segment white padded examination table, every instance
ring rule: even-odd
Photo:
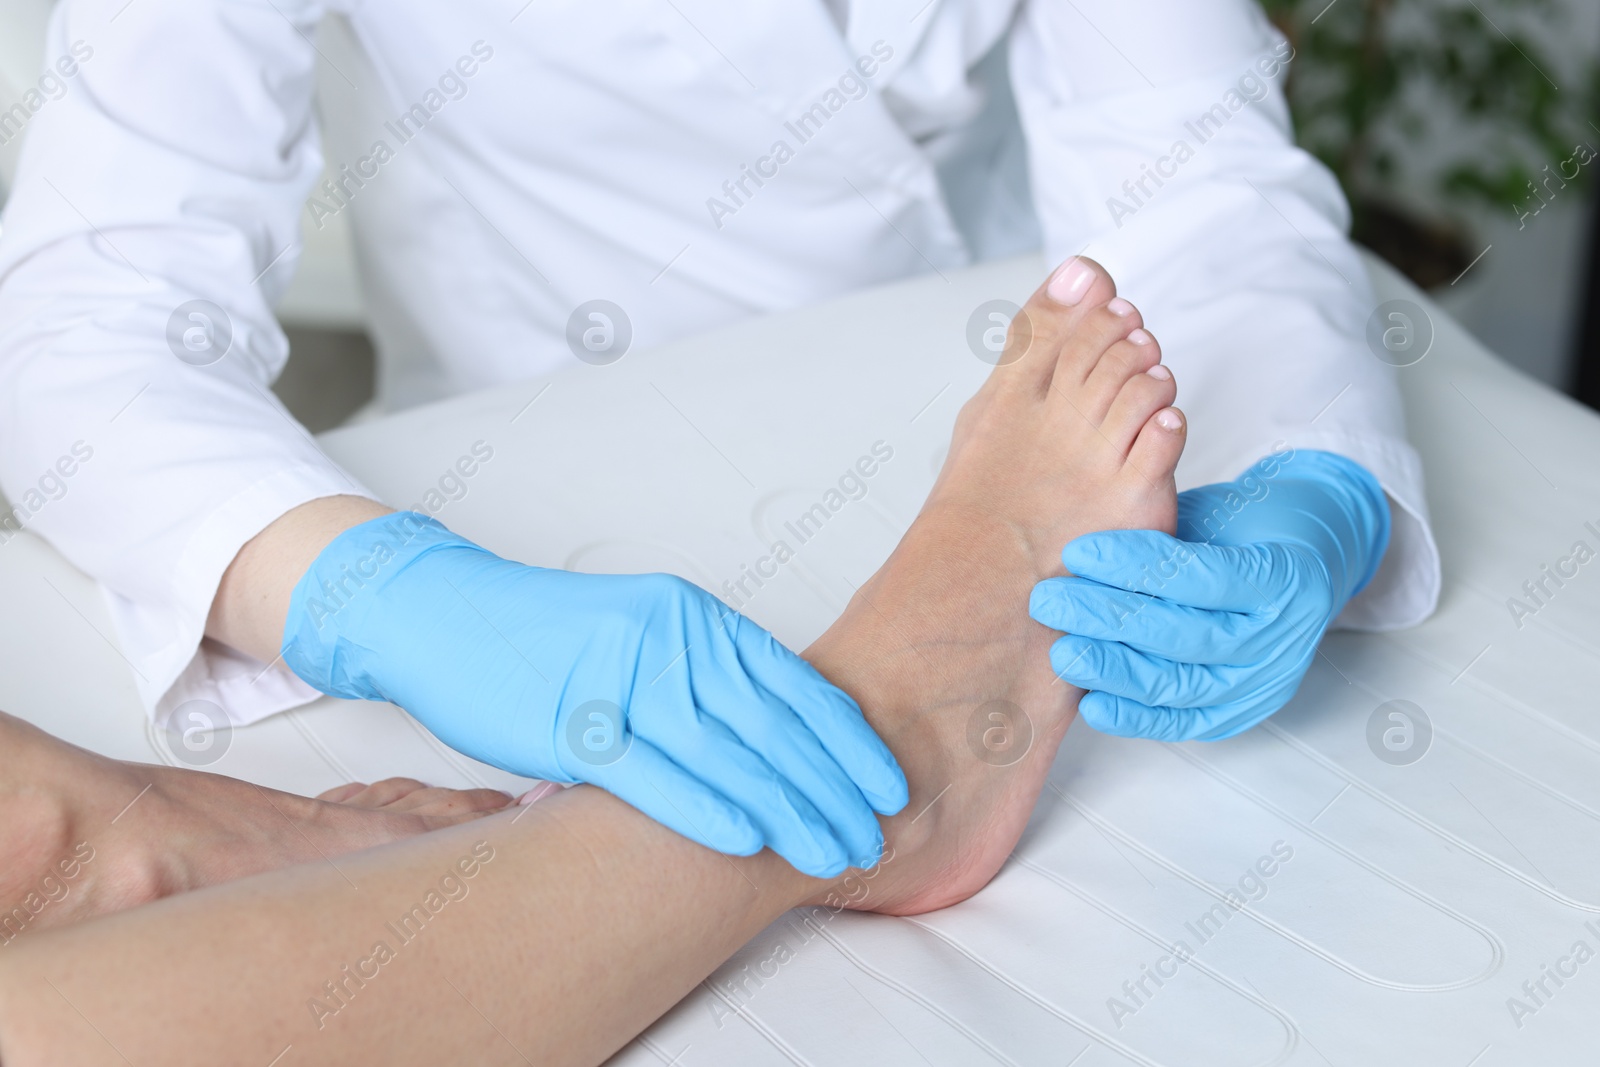
[[[1505,603],[1582,541],[1600,551],[1600,418],[1505,367],[1430,305],[1438,335],[1426,359],[1401,371],[1413,439],[1423,454],[1446,582],[1440,613],[1423,626],[1393,635],[1330,636],[1295,702],[1263,727],[1224,743],[1169,745],[1111,739],[1074,725],[1019,851],[990,887],[967,904],[913,920],[843,914],[806,926],[793,915],[771,928],[613,1061],[626,1067],[765,1064],[1270,1065],[1487,1067],[1595,1063],[1600,1053],[1600,563],[1587,562],[1519,625]],[[846,505],[743,608],[796,648],[820,633],[895,543],[930,486],[957,408],[988,370],[965,347],[966,314],[987,298],[1024,299],[1044,269],[1027,258],[918,280],[538,382],[486,391],[324,436],[327,450],[397,507],[412,504],[480,440],[495,452],[438,516],[469,537],[528,562],[601,571],[670,570],[720,591],[876,441],[894,448],[863,499]],[[28,534],[0,548],[0,706],[73,741],[117,757],[174,762],[165,733],[146,727],[94,585]],[[446,785],[518,781],[446,750],[393,707],[326,700],[235,733],[214,770],[301,792],[401,773]],[[1374,710],[1397,699],[1423,711],[1433,730],[1424,757],[1408,764],[1381,760],[1368,739]],[[1379,299],[1427,300],[1380,264],[1373,267]]]

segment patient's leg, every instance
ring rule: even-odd
[[[596,1063],[624,1043],[784,910],[831,893],[769,852],[742,860],[694,846],[603,792],[581,786],[527,808],[324,863],[310,863],[16,941],[0,952],[0,1047],[8,1067],[44,1062],[269,1063],[292,1045],[283,1063]],[[1077,532],[1114,525],[1172,526],[1172,474],[1183,435],[1156,422],[1174,394],[1171,379],[1146,376],[1155,347],[1118,340],[1138,321],[1106,309],[1111,283],[1097,272],[1076,306],[1030,305],[1035,347],[1019,362],[1000,368],[963,414],[945,471],[927,507],[893,557],[807,657],[855,694],[911,779],[912,805],[884,825],[891,854],[866,878],[860,907],[912,912],[962,898],[991,878],[1018,835],[1077,699],[1044,666],[1047,634],[1026,617],[1027,588],[1038,575],[1055,572],[1059,544]],[[972,714],[995,699],[1013,702],[1032,719],[1033,747],[1010,767],[968,746]]]
[[[366,786],[352,783],[310,800],[215,774],[112,760],[66,744],[12,715],[0,715],[0,943],[34,930],[145,903],[158,897],[327,856],[340,855],[452,825],[508,806],[512,798],[495,791],[434,789],[409,779],[391,779]]]

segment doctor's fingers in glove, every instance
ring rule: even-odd
[[[780,643],[771,633],[735,612],[720,623],[732,636],[742,674],[777,699],[798,720],[792,732],[818,744],[840,766],[876,811],[887,816],[898,813],[909,801],[908,783],[893,754],[868,724],[857,702],[821,675],[811,664]]]
[[[1312,595],[1299,604],[1283,596],[1283,582],[1276,578],[1265,580],[1254,611],[1197,608],[1148,594],[1121,589],[1076,576],[1040,581],[1030,596],[1029,616],[1048,627],[1085,638],[1117,642],[1142,652],[1187,663],[1222,666],[1243,666],[1267,659],[1282,644],[1283,628],[1315,630],[1322,598]]]
[[[1222,740],[1236,735],[1264,720],[1286,704],[1298,688],[1301,674],[1285,678],[1275,678],[1260,692],[1236,701],[1203,708],[1181,708],[1154,706],[1104,692],[1089,692],[1080,701],[1078,714],[1090,726],[1100,732],[1118,736],[1173,742],[1196,740]]]
[[[1156,530],[1109,530],[1086,534],[1072,540],[1061,551],[1062,562],[1072,574],[1119,588],[1150,593],[1175,602],[1212,610],[1253,611],[1262,605],[1262,583],[1272,581],[1274,569],[1270,560],[1260,557],[1258,544],[1226,546],[1186,541]]]
[[[1154,531],[1113,531],[1080,537],[1063,550],[1063,563],[1079,576],[1039,582],[1030,600],[1030,613],[1038,622],[1070,633],[1052,646],[1052,664],[1063,679],[1091,691],[1080,703],[1079,712],[1090,725],[1107,733],[1166,740],[1217,739],[1235,734],[1272,714],[1293,696],[1333,613],[1335,596],[1327,566],[1301,546],[1272,542],[1233,546],[1187,543]]]
[[[638,677],[627,696],[631,731],[741,809],[763,833],[766,843],[800,870],[818,877],[835,875],[851,863],[870,867],[883,850],[882,832],[872,810],[893,814],[907,803],[907,783],[893,756],[868,724],[854,701],[756,624],[731,611],[699,588],[683,581],[676,588],[689,599],[679,614],[679,626],[646,626],[641,664],[666,664],[648,678]]]
[[[857,711],[829,739],[834,749],[849,749],[846,761],[861,768],[859,779],[852,777],[799,715],[757,680],[762,667],[747,675],[741,667],[734,640],[719,641],[703,633],[690,637],[689,651],[654,680],[633,689],[627,716],[632,733],[741,810],[760,832],[766,844],[803,872],[820,878],[836,875],[850,865],[871,866],[883,849],[882,833],[869,802],[896,811],[903,805],[904,780],[890,756]],[[665,795],[647,812],[656,815]],[[626,766],[631,750],[618,764]]]
[[[625,754],[616,762],[586,770],[580,780],[610,792],[642,813],[684,837],[710,849],[730,855],[750,856],[767,845],[766,836],[742,809],[640,737],[630,737]]]
[[[1240,666],[1200,664],[1150,655],[1114,641],[1097,640],[1073,633],[1056,640],[1049,653],[1053,670],[1063,680],[1081,689],[1101,692],[1152,706],[1193,709],[1250,700],[1266,692],[1276,691],[1284,678],[1298,680],[1315,654],[1315,644],[1284,642],[1264,661]]]
[[[1118,641],[1145,652],[1187,662],[1241,666],[1266,660],[1285,642],[1315,641],[1333,612],[1335,596],[1327,568],[1299,546],[1276,543],[1224,546],[1184,542],[1157,531],[1110,531],[1082,536],[1067,545],[1061,557],[1074,576],[1038,582],[1030,598],[1030,615],[1047,626],[1083,636]]]

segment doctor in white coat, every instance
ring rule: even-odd
[[[624,332],[638,348],[876,284],[1042,246],[1052,262],[1093,255],[1161,331],[1165,357],[1183,382],[1191,433],[1179,483],[1197,486],[1178,534],[1235,555],[1200,560],[1215,592],[1248,567],[1263,610],[1129,581],[1083,557],[1072,587],[1041,585],[1032,610],[1065,631],[1058,670],[1093,693],[1095,726],[1148,737],[1221,737],[1246,727],[1287,701],[1329,622],[1376,630],[1414,625],[1433,609],[1440,583],[1417,455],[1407,442],[1392,372],[1363,341],[1374,302],[1346,230],[1348,210],[1330,173],[1293,145],[1282,88],[1292,50],[1250,0],[797,0],[746,6],[687,0],[363,4],[349,0],[60,0],[49,26],[48,69],[60,86],[0,118],[27,136],[0,243],[0,485],[13,505],[0,531],[34,530],[101,584],[147,709],[159,720],[198,697],[245,724],[328,693],[397,701],[460,750],[527,775],[598,783],[695,840],[735,853],[771,846],[812,874],[869,862],[881,841],[872,815],[904,804],[904,779],[847,696],[706,593],[673,579],[562,574],[500,560],[415,512],[392,513],[320,450],[268,389],[289,351],[271,310],[295,270],[301,231],[349,214],[380,361],[378,403],[389,410],[551,372]],[[330,13],[345,17],[370,66],[352,84],[351,159],[323,160],[313,96],[317,25]],[[1132,630],[1096,632],[1088,617],[1121,597],[1157,604],[1148,616],[1208,637],[1174,647]],[[1219,537],[1203,515],[1237,514],[1239,500],[1261,505]],[[1130,567],[1159,545],[1107,541]],[[1240,563],[1259,541],[1302,549]],[[618,735],[632,742],[623,759],[593,756]]]

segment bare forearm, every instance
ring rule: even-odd
[[[295,1063],[596,1063],[655,1019],[777,915],[825,889],[768,851],[751,858],[723,857],[681,838],[599,790],[581,786],[524,809],[332,862],[302,866],[166,900],[151,906],[18,941],[0,951],[0,1055],[7,1067],[38,1064],[270,1062],[292,1043]]]
[[[805,877],[770,850],[748,858],[726,856],[690,842],[604,791],[581,785],[528,807],[331,861],[295,867],[169,898],[137,909],[19,939],[0,949],[0,1060],[7,1067],[41,1064],[270,1062],[292,1043],[294,1062],[596,1064],[643,1029],[784,911],[811,900],[837,907],[884,893],[915,861],[896,857],[867,874],[847,874],[842,885]],[[899,690],[888,645],[900,642],[869,623],[843,621],[805,654],[821,671],[843,685],[872,713],[889,709]],[[909,810],[885,823],[891,850],[910,837],[926,837],[936,818],[917,821]]]
[[[278,655],[293,588],[321,551],[343,530],[390,512],[390,508],[365,498],[348,495],[314,499],[287,512],[242,547],[221,580],[205,629],[209,637],[268,662]]]

